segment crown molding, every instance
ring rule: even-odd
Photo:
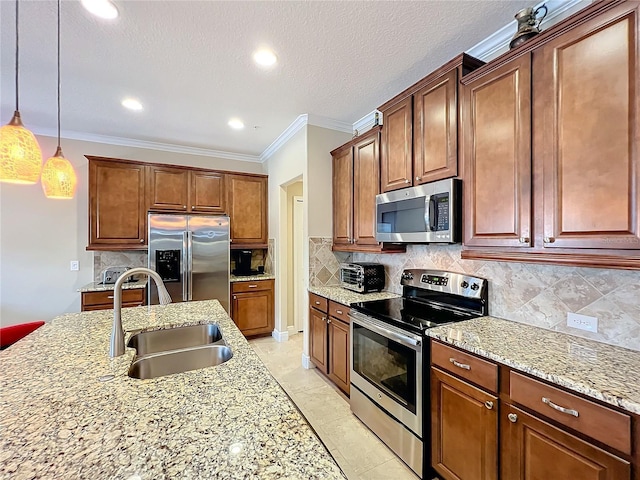
[[[356,130],[360,134],[371,129],[375,124],[375,114],[378,113],[379,115],[379,123],[382,124],[382,113],[377,110],[374,110],[353,123],[352,128],[354,134]]]
[[[474,57],[487,62],[509,49],[509,43],[511,39],[516,31],[517,22],[514,20],[465,52]],[[549,27],[579,10],[591,4],[590,0],[550,0],[537,4],[534,9],[546,3],[549,12],[540,27]]]
[[[261,156],[222,151],[202,148],[139,140],[121,137],[117,137],[71,131],[61,131],[61,137],[65,139],[85,141],[110,145],[128,147],[148,149],[182,154],[193,155],[248,162],[261,163]],[[41,128],[36,128],[31,129],[34,134],[49,137],[57,137],[57,131],[53,129]]]
[[[272,156],[298,132],[304,127],[308,125],[312,125],[333,130],[341,131],[347,133],[352,133],[352,124],[331,119],[326,117],[306,114],[302,114],[297,117],[263,152],[260,156],[260,161],[264,162]]]

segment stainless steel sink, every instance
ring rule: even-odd
[[[231,359],[233,355],[232,351],[227,345],[206,345],[198,347],[166,352],[155,354],[140,358],[136,357],[132,363],[128,373],[130,377],[141,379],[147,379],[189,371],[207,367],[219,365]]]
[[[164,352],[212,344],[222,341],[222,334],[219,328],[216,324],[202,324],[198,325],[186,326],[138,333],[132,336],[126,346],[135,348],[137,353],[137,357],[141,357],[160,352]]]

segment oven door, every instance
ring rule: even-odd
[[[405,331],[352,310],[351,315],[351,384],[363,393],[418,436],[422,439],[422,352],[423,346],[422,337]]]

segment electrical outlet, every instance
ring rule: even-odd
[[[78,271],[79,269],[79,261],[75,260],[77,261],[71,261],[70,264],[70,270],[73,271]]]
[[[568,312],[567,317],[567,326],[595,333],[597,333],[598,329],[598,319],[594,317]]]

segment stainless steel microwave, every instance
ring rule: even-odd
[[[394,191],[382,194],[376,195],[376,240],[380,242],[407,243],[456,243],[461,241],[461,181],[457,179],[446,179],[414,187]]]

